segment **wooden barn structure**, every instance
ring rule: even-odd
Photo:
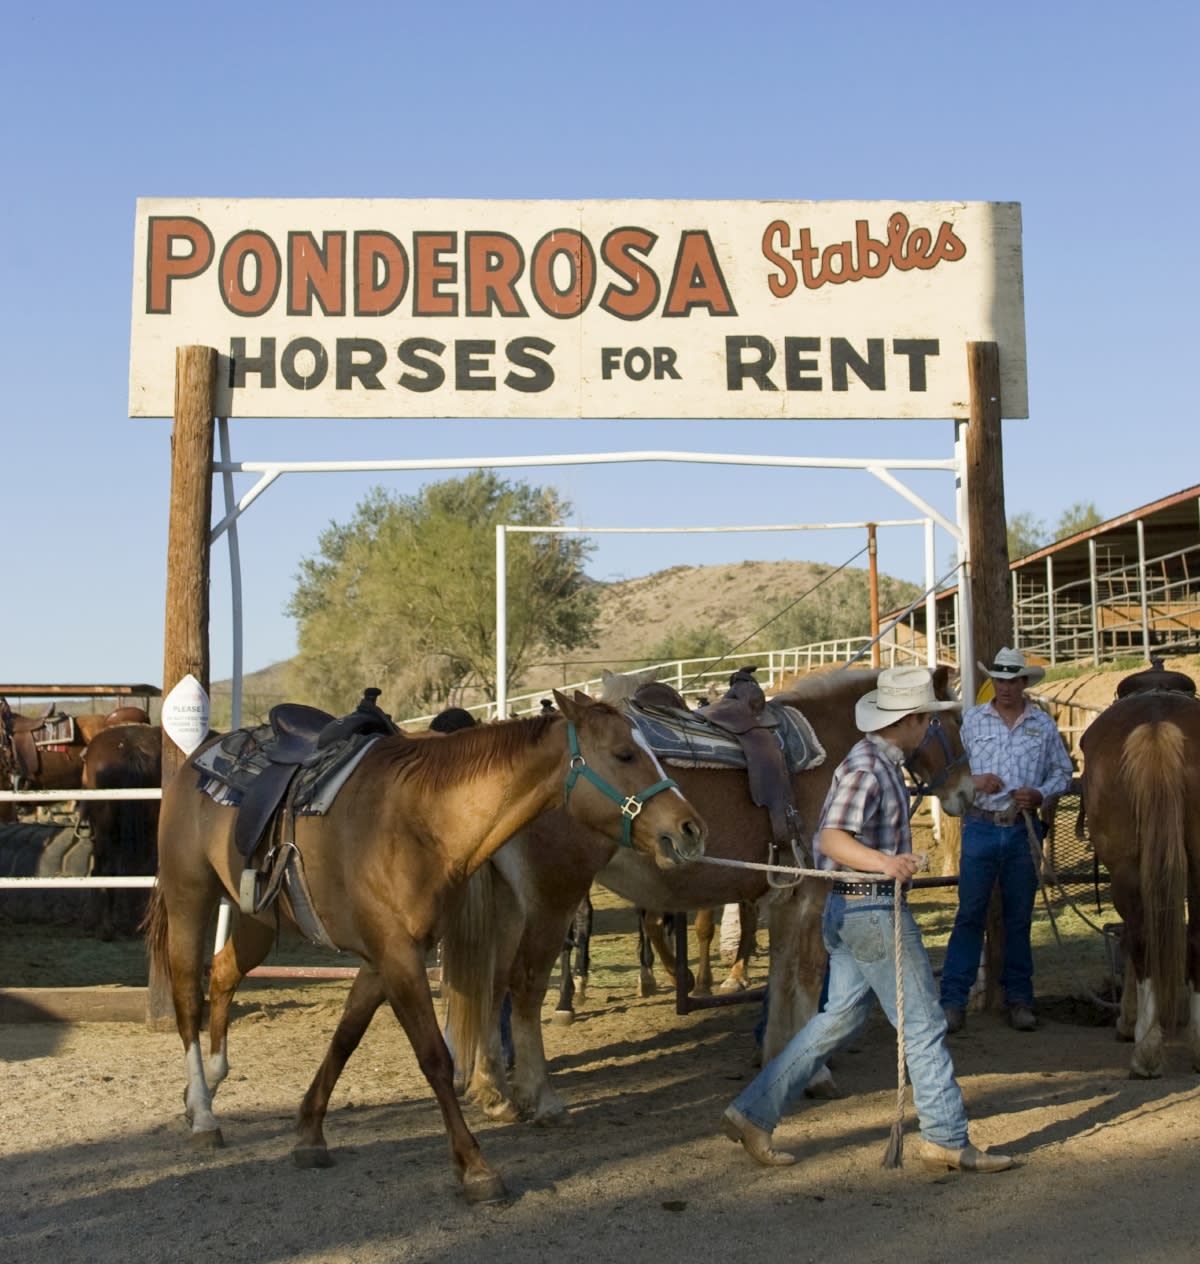
[[[1098,664],[1136,654],[1148,660],[1152,652],[1190,652],[1200,643],[1200,485],[1190,486],[1009,562],[1014,643],[1027,654],[1050,665],[1073,662]],[[959,590],[952,586],[939,592],[935,602],[938,661],[955,664]],[[917,649],[926,639],[926,607],[915,608],[895,629],[894,638]]]

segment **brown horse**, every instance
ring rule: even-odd
[[[1080,740],[1084,761],[1084,809],[1096,855],[1110,873],[1114,904],[1123,921],[1122,942],[1128,966],[1117,1033],[1134,1041],[1130,1076],[1149,1079],[1163,1075],[1163,1030],[1176,1028],[1185,979],[1190,980],[1189,1042],[1193,1068],[1200,1072],[1200,700],[1181,692],[1130,693],[1113,704],[1094,721]]]
[[[325,815],[296,817],[293,828],[312,907],[329,941],[363,959],[333,1041],[299,1111],[295,1157],[300,1166],[327,1166],[331,1161],[321,1128],[329,1093],[379,1005],[386,999],[400,1020],[440,1107],[465,1194],[473,1201],[503,1197],[504,1183],[484,1159],[455,1099],[451,1058],[437,1026],[425,966],[448,891],[478,868],[517,830],[565,796],[567,813],[604,835],[620,837],[654,864],[673,865],[703,854],[705,827],[627,719],[615,709],[578,693],[572,698],[555,694],[559,713],[471,728],[433,740],[400,735],[381,737],[367,752]],[[231,937],[212,962],[210,993],[210,1058],[206,1076],[200,1050],[201,984],[206,926],[223,892],[237,899],[243,862],[235,844],[236,809],[220,806],[199,789],[189,760],[164,792],[159,834],[159,878],[147,932],[152,962],[169,968],[178,1029],[185,1049],[186,1105],[195,1143],[221,1144],[211,1097],[228,1072],[226,1041],[230,1001],[243,976],[264,958],[276,934],[274,909],[235,917]]]
[[[47,714],[37,717],[27,717],[13,711],[5,699],[0,696],[0,789],[41,790],[78,789],[81,785],[83,754],[87,740],[78,724],[62,713]],[[3,801],[0,805],[0,822],[16,820],[16,804]]]
[[[443,987],[451,998],[451,1039],[463,1059],[476,1054],[470,1092],[490,1115],[510,1119],[523,1112],[542,1122],[560,1119],[567,1110],[548,1080],[540,1024],[543,997],[570,919],[594,878],[639,907],[662,910],[696,910],[736,901],[755,901],[770,889],[764,871],[699,864],[669,873],[619,855],[612,843],[557,811],[534,821],[494,858],[492,866],[456,894],[459,916],[449,919],[443,945]],[[829,884],[808,877],[775,892],[769,904],[771,1004],[763,1051],[764,1060],[774,1056],[817,1009],[826,960],[820,921]],[[793,796],[806,831],[813,832],[835,767],[861,735],[854,724],[855,701],[875,686],[877,672],[854,670],[815,676],[775,701],[798,708],[808,718],[827,755],[823,763],[793,776]],[[767,810],[752,803],[745,774],[735,769],[670,767],[670,771],[710,825],[707,857],[765,863],[772,835]],[[972,802],[974,792],[953,712],[940,716],[943,741],[930,741],[912,761],[915,771],[936,792],[947,812],[958,815]],[[486,996],[490,1013],[505,987],[512,991],[515,1071],[509,1082],[496,1033],[463,1015]],[[945,668],[933,674],[938,697],[951,697]],[[484,951],[470,951],[460,937],[468,926]],[[833,1091],[828,1074],[815,1091]],[[480,1044],[470,1044],[470,1033],[485,1032]],[[452,1024],[467,1022],[463,1034]],[[506,888],[517,894],[499,898]]]
[[[91,835],[93,876],[133,876],[154,875],[157,866],[156,845],[159,805],[155,800],[83,800],[79,816]],[[107,790],[159,787],[162,779],[162,728],[135,720],[100,728],[89,742],[83,757],[82,785],[84,789]],[[97,931],[102,939],[135,932],[146,910],[147,892],[100,890],[96,906]]]

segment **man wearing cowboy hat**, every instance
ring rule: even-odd
[[[823,935],[830,954],[827,1003],[734,1101],[722,1116],[722,1130],[764,1167],[793,1164],[795,1156],[772,1146],[772,1132],[784,1113],[835,1050],[854,1038],[869,1017],[875,995],[894,1026],[898,1016],[894,883],[909,881],[919,865],[912,852],[903,764],[921,746],[937,712],[957,708],[959,702],[937,700],[929,672],[922,668],[899,668],[881,671],[876,687],[856,704],[856,724],[864,735],[835,770],[813,849],[818,868],[887,874],[887,880],[833,881],[824,912]],[[964,1105],[944,1038],[946,1028],[927,954],[907,904],[902,904],[900,955],[907,1064],[923,1140],[921,1160],[931,1166],[981,1172],[1001,1171],[1013,1165],[1010,1157],[979,1150],[970,1143]]]
[[[1034,830],[1039,853],[1045,829],[1036,812],[1043,803],[1064,793],[1074,772],[1054,721],[1026,698],[1025,687],[1043,678],[1044,668],[1028,665],[1022,652],[1006,646],[998,651],[991,666],[977,665],[992,681],[995,698],[965,712],[961,736],[968,753],[977,793],[975,803],[963,820],[958,909],[942,972],[941,999],[950,1033],[963,1030],[969,992],[978,970],[992,888],[999,882],[1003,917],[1004,961],[1000,980],[1009,1009],[1009,1022],[1017,1031],[1035,1031],[1037,1024],[1033,1009],[1032,914],[1037,888],[1037,871],[1028,831]]]

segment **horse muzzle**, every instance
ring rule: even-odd
[[[672,832],[663,831],[658,838],[658,847],[655,853],[656,864],[661,868],[669,868],[698,860],[704,855],[707,832],[706,825],[696,817],[684,820],[678,829]]]

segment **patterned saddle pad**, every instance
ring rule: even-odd
[[[674,766],[747,768],[743,747],[737,737],[706,722],[702,713],[650,706],[631,701],[625,704],[626,712],[661,759]],[[810,723],[799,710],[779,703],[767,702],[764,726],[781,748],[790,774],[822,765],[827,755]]]
[[[267,748],[274,736],[270,724],[232,731],[195,758],[194,765],[201,773],[200,789],[216,802],[229,806],[239,806],[252,785],[272,764]],[[299,767],[293,804],[297,815],[323,815],[370,747],[382,734],[356,734],[347,740],[317,751],[312,763]]]

